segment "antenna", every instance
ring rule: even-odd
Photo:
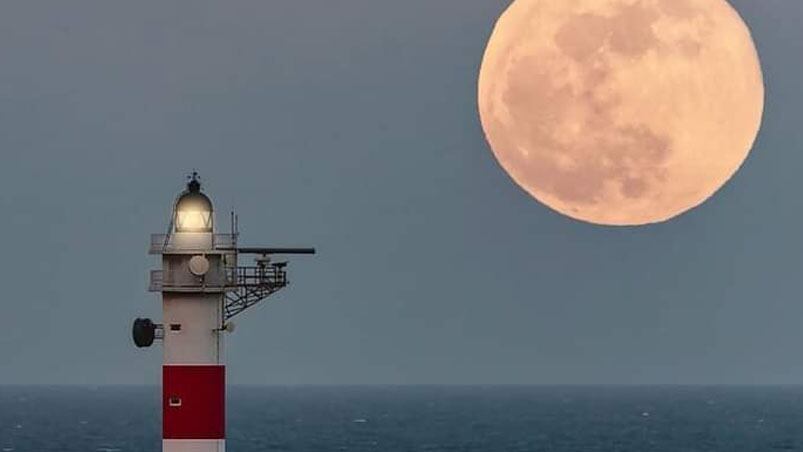
[[[221,247],[220,250],[235,251],[240,254],[256,254],[264,256],[274,254],[284,254],[307,255],[312,255],[316,254],[316,248],[288,248],[266,247]]]

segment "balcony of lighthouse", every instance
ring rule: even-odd
[[[219,267],[220,271],[210,273],[202,279],[190,274],[189,270],[182,265],[170,271],[158,270],[151,270],[149,289],[152,292],[228,293],[227,297],[233,300],[232,306],[244,308],[288,285],[286,262],[267,264],[262,261],[255,266],[227,266]]]
[[[200,253],[213,254],[232,254],[237,245],[237,234],[223,233],[217,233],[213,234],[205,233],[176,233],[172,234],[152,234],[149,249],[149,254],[155,255],[166,254],[196,254]]]
[[[150,270],[149,292],[176,292],[199,293],[221,293],[236,287],[237,281],[236,267],[225,268],[225,271],[217,275],[211,274],[202,279],[195,277],[190,277],[185,274],[175,272],[166,272],[163,270]]]

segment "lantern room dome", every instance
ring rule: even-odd
[[[212,212],[213,209],[211,201],[205,194],[198,192],[184,192],[179,198],[176,205],[176,211],[203,211]]]
[[[205,194],[201,192],[201,184],[195,172],[187,185],[187,189],[180,195],[176,202],[174,210],[174,217],[175,227],[177,232],[212,232],[212,228],[213,206],[211,200]]]

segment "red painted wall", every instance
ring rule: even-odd
[[[186,366],[164,365],[163,370],[163,439],[225,439],[225,367],[216,365],[212,366]]]

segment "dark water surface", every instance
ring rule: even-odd
[[[428,451],[663,452],[708,451],[738,452],[803,451],[803,388],[795,387],[438,387],[236,387],[229,390],[227,451],[236,452],[267,451]],[[107,451],[159,451],[160,442],[159,389],[155,387],[0,387],[0,451]]]

